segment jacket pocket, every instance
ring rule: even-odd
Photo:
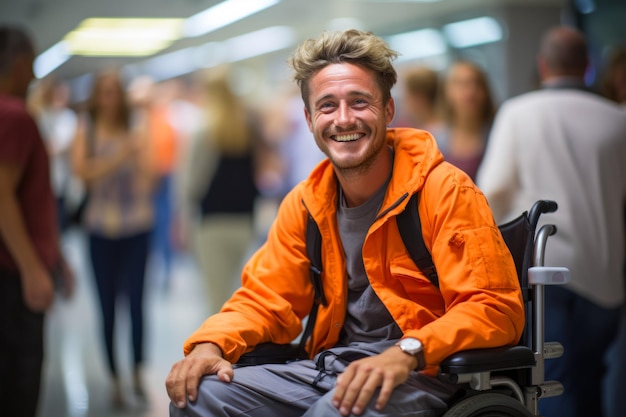
[[[494,228],[486,227],[458,232],[451,241],[451,247],[455,245],[452,241],[457,241],[462,237],[465,253],[469,257],[468,262],[472,270],[472,276],[477,287],[481,288],[504,289],[512,289],[519,288],[519,283],[514,263],[511,255],[498,230]]]

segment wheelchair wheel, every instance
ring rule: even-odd
[[[475,395],[464,399],[460,401],[448,410],[443,417],[535,417],[525,406],[515,399],[503,394],[489,393]]]

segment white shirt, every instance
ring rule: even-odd
[[[477,184],[485,193],[498,223],[510,220],[531,207],[536,200],[547,199],[556,201],[559,207],[557,213],[543,215],[540,224],[551,223],[557,225],[557,234],[549,239],[546,251],[546,265],[567,267],[571,270],[572,281],[568,288],[595,303],[607,307],[615,307],[624,302],[624,230],[623,209],[626,193],[626,112],[617,105],[591,93],[574,89],[544,89],[509,100],[500,109],[495,121],[484,160],[477,176]]]

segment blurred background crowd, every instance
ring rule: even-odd
[[[58,299],[47,316],[44,380],[39,408],[42,416],[168,415],[164,380],[171,364],[181,356],[183,339],[207,316],[216,311],[237,286],[243,261],[262,243],[282,197],[323,159],[306,125],[300,93],[290,78],[285,59],[303,33],[282,32],[282,40],[294,38],[293,42],[250,58],[214,59],[218,39],[222,53],[236,55],[238,45],[255,45],[254,36],[238,43],[227,25],[204,38],[204,44],[177,41],[180,46],[139,58],[68,56],[57,66],[43,68],[45,55],[57,45],[46,25],[53,25],[59,12],[82,7],[79,2],[64,0],[45,6],[59,9],[47,23],[39,1],[0,5],[0,23],[22,23],[34,36],[39,53],[27,103],[49,151],[51,174],[64,250],[76,277],[77,291],[71,299]],[[541,32],[559,23],[578,28],[588,37],[590,58],[585,84],[594,92],[626,107],[626,4],[619,0],[493,1],[442,0],[436,10],[432,3],[355,1],[336,2],[324,12],[326,24],[310,28],[305,37],[314,37],[322,30],[352,26],[380,33],[402,54],[398,61],[399,81],[393,92],[398,112],[392,126],[421,128],[432,132],[446,159],[476,179],[500,103],[509,98],[539,88],[539,80],[534,68]],[[288,25],[296,12],[298,23],[312,5],[286,0],[258,13],[275,25]],[[95,8],[93,17],[138,17],[132,0],[126,9]],[[387,7],[389,18],[358,20],[360,9]],[[201,11],[218,1],[183,2],[186,9]],[[208,65],[183,66],[187,52],[194,48],[195,58]],[[284,7],[291,15],[268,15],[272,7]],[[474,24],[465,35],[453,23],[467,22]],[[259,21],[242,19],[236,30],[249,24],[251,33]],[[259,44],[264,42],[259,29],[255,36]],[[133,276],[129,281],[111,276]],[[471,41],[483,33],[484,40]]]

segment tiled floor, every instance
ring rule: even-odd
[[[185,339],[205,318],[209,309],[203,300],[204,288],[194,264],[188,256],[182,256],[176,260],[168,291],[157,279],[154,272],[148,275],[146,283],[145,334],[146,359],[144,376],[149,402],[143,405],[133,398],[131,383],[131,347],[129,322],[124,314],[120,314],[116,329],[118,360],[121,369],[127,404],[123,410],[113,409],[110,403],[110,390],[101,340],[99,315],[96,294],[86,262],[84,238],[80,232],[72,231],[65,237],[65,253],[77,276],[77,290],[71,300],[58,299],[46,318],[46,350],[40,406],[40,417],[108,417],[119,416],[158,417],[168,416],[168,399],[163,384],[172,364],[182,356],[182,344]],[[118,311],[123,311],[124,305],[120,304]],[[124,370],[122,364],[129,364]]]

